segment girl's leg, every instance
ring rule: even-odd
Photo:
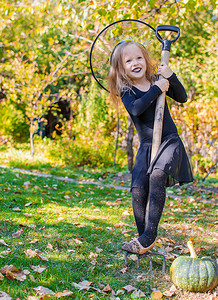
[[[165,202],[166,194],[166,186],[167,176],[168,176],[165,172],[160,169],[154,169],[149,179],[149,194],[148,198],[149,200],[147,204],[146,210],[145,229],[144,233],[138,238],[138,240],[143,247],[145,247],[145,248],[149,246],[154,242],[157,235],[157,230],[159,222],[161,217]]]
[[[146,209],[148,197],[148,186],[147,189],[135,187],[133,187],[132,190],[132,203],[133,211],[137,228],[138,230],[139,236],[143,234],[145,230],[145,219]]]

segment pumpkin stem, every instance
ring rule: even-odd
[[[193,243],[190,241],[188,241],[187,244],[188,247],[191,255],[191,258],[197,258],[197,255],[193,246]]]

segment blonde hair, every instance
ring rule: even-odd
[[[153,78],[156,66],[157,65],[153,63],[151,58],[148,52],[143,45],[134,41],[124,41],[115,46],[113,53],[112,51],[111,60],[111,66],[109,71],[108,84],[108,88],[110,93],[110,97],[117,108],[120,102],[120,95],[122,91],[129,89],[131,89],[132,82],[131,81],[127,76],[125,72],[122,59],[124,48],[129,45],[135,45],[139,47],[142,52],[144,58],[146,62],[146,79],[152,83],[154,80]]]

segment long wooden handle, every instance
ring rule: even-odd
[[[156,104],[155,114],[154,123],[153,136],[152,143],[151,162],[152,162],[157,153],[160,146],[162,137],[163,120],[165,101],[165,94],[167,93],[163,92],[158,98]],[[164,62],[168,65],[169,61],[169,51],[163,50],[162,52],[161,59],[161,63]],[[161,75],[160,78],[163,78]]]

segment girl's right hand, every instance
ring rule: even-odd
[[[163,78],[164,79],[160,79],[157,81],[155,81],[155,85],[156,85],[160,88],[162,92],[164,92],[168,91],[169,87],[169,82],[168,80]]]

